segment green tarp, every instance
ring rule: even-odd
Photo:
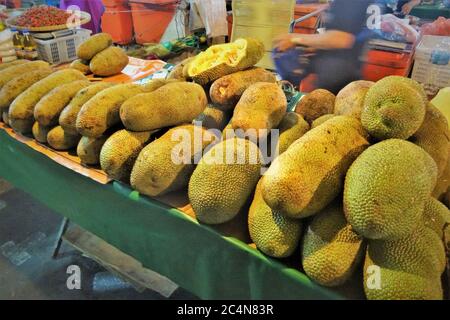
[[[412,10],[411,15],[416,16],[422,19],[431,20],[435,20],[439,17],[441,16],[445,18],[450,18],[450,8],[445,8],[441,6],[441,2],[436,3],[438,4],[432,5],[421,5],[416,7]]]
[[[205,299],[331,299],[339,297],[313,283],[303,274],[266,257],[238,240],[223,237],[208,227],[200,225],[181,212],[146,197],[141,197],[127,186],[116,182],[104,186],[58,164],[27,146],[13,139],[4,131],[0,129],[0,176],[31,195],[52,209],[126,253],[141,261],[144,266],[167,277],[199,297]]]

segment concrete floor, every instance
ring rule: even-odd
[[[85,257],[67,244],[63,244],[59,257],[55,260],[51,258],[53,248],[62,217],[35,200],[25,193],[13,187],[5,181],[0,179],[0,299],[75,299],[79,300],[92,299],[125,299],[160,300],[165,298],[159,294],[149,290],[139,293],[126,283],[112,275],[94,261]],[[81,290],[68,290],[66,283],[69,276],[66,272],[69,265],[78,265],[81,270]],[[180,288],[171,295],[170,299],[195,299],[195,296]],[[105,278],[108,284],[103,286]]]

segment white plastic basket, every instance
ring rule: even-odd
[[[442,88],[450,86],[450,61],[447,56],[443,55],[443,59],[437,58],[438,51],[443,51],[450,52],[450,37],[436,36],[425,35],[422,39],[416,49],[415,58],[415,62],[412,75],[412,78],[423,85],[428,94],[433,95],[437,93]]]
[[[36,45],[37,43],[37,48],[39,59],[44,60],[52,64],[58,64],[72,61],[77,59],[76,51],[79,45],[83,42],[89,38],[92,31],[85,29],[76,29],[73,34],[67,36],[59,37],[57,36],[57,32],[51,33],[54,34],[54,39],[47,40],[35,39]]]

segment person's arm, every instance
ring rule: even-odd
[[[314,49],[324,50],[343,49],[348,49],[353,47],[355,41],[355,37],[353,34],[342,31],[336,30],[329,30],[322,34],[286,34],[279,37],[275,40],[275,47],[280,51],[284,51],[295,46],[302,46]]]
[[[402,13],[405,15],[409,15],[413,8],[421,4],[421,0],[412,0],[402,6]]]

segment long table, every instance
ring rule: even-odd
[[[4,130],[0,129],[0,176],[26,192],[52,209],[126,253],[141,261],[144,266],[169,278],[202,299],[339,299],[341,296],[315,284],[299,271],[267,257],[244,243],[234,238],[224,236],[209,227],[197,223],[195,219],[175,208],[158,201],[141,195],[128,186],[118,182],[114,182],[104,185],[62,166],[8,135]]]

